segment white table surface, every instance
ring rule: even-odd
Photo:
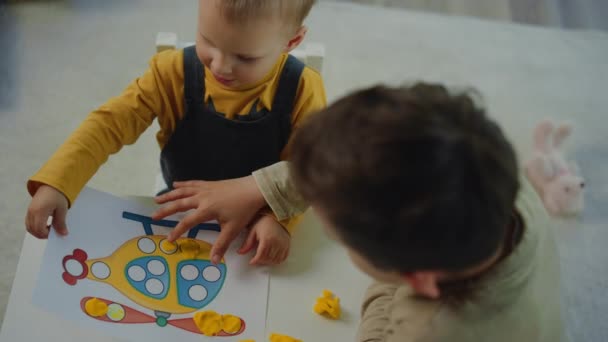
[[[294,234],[291,254],[286,263],[272,270],[270,280],[267,322],[267,333],[276,332],[287,334],[308,341],[352,341],[356,331],[361,295],[371,280],[354,269],[344,251],[325,237],[318,222],[311,214],[307,213],[303,221]],[[63,319],[32,305],[31,299],[46,242],[32,237],[28,234],[25,239],[13,287],[0,337],[0,341],[73,341],[102,342],[110,340],[121,341],[96,330],[80,327],[77,323]],[[341,298],[343,317],[338,321],[327,320],[313,313],[312,307],[316,299],[324,288],[332,290]],[[238,337],[247,338],[246,333]]]

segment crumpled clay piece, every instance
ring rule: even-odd
[[[324,290],[321,297],[317,298],[317,300],[313,308],[314,312],[325,317],[332,319],[339,319],[341,315],[341,309],[338,297],[328,290]]]
[[[223,323],[222,325],[223,329],[222,330],[227,333],[230,334],[234,334],[240,331],[240,330],[242,326],[241,320],[240,318],[233,315],[226,314],[228,315],[222,315],[222,319]]]
[[[212,311],[204,311],[195,313],[193,319],[196,325],[202,333],[206,336],[216,336],[222,329],[222,316],[216,312]]]
[[[239,317],[229,314],[221,315],[214,311],[202,311],[194,314],[193,321],[202,333],[207,336],[216,336],[222,331],[227,334],[237,334],[242,328],[242,321]]]

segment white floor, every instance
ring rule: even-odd
[[[449,15],[470,16],[487,19],[543,26],[558,27],[576,29],[587,29],[608,30],[608,3],[604,0],[337,0],[342,1],[401,8],[438,13]]]
[[[576,129],[570,150],[579,161],[588,181],[588,203],[583,219],[557,224],[563,266],[568,325],[573,341],[608,341],[608,326],[603,318],[608,312],[608,248],[607,208],[608,204],[608,125],[605,116],[608,100],[605,89],[608,76],[608,34],[590,31],[571,32],[383,9],[340,3],[322,2],[310,16],[310,40],[324,43],[327,48],[325,80],[330,101],[350,90],[380,82],[395,84],[415,79],[472,85],[483,91],[492,115],[505,127],[523,158],[529,150],[531,129],[538,120],[547,116],[574,121]],[[23,220],[29,199],[25,189],[25,181],[50,155],[90,110],[121,91],[132,79],[145,70],[147,61],[153,52],[154,36],[157,31],[174,31],[187,38],[193,37],[196,16],[192,2],[171,2],[159,0],[105,1],[75,1],[33,2],[0,13],[0,238],[0,313],[4,311],[24,233]],[[90,185],[119,195],[150,194],[159,155],[151,128],[138,142],[111,159],[92,180]]]

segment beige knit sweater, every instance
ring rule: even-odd
[[[566,340],[561,317],[558,255],[550,221],[540,200],[527,180],[522,179],[522,186],[516,205],[524,223],[523,237],[513,252],[490,271],[480,281],[478,291],[473,299],[457,307],[450,306],[438,300],[422,299],[414,295],[408,286],[403,285],[376,283],[369,288],[364,298],[358,342],[436,342],[440,341],[459,342],[558,342]],[[253,173],[255,178],[267,201],[280,220],[303,212],[308,206],[299,195],[288,177],[288,163],[282,162]]]

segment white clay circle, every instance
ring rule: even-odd
[[[194,285],[190,287],[189,292],[188,292],[191,299],[195,301],[200,301],[204,300],[207,296],[207,292],[206,288],[201,285]]]
[[[213,266],[208,266],[203,270],[202,274],[203,278],[209,282],[214,282],[220,279],[221,275],[221,271],[217,267]]]
[[[142,267],[137,265],[130,266],[127,272],[129,277],[130,278],[134,281],[138,282],[144,280],[146,276],[146,272]]]
[[[147,267],[149,272],[154,275],[159,276],[165,273],[165,266],[161,261],[157,260],[152,260],[148,262]]]
[[[198,268],[192,265],[186,265],[181,268],[180,273],[183,279],[190,281],[194,280],[198,277],[199,273],[199,272]]]
[[[110,273],[110,269],[106,263],[102,262],[99,261],[94,263],[91,267],[91,271],[94,276],[99,279],[105,279],[109,277]]]
[[[137,245],[138,243],[138,248],[144,253],[149,254],[153,253],[156,249],[156,246],[153,240],[148,238],[142,238],[138,240]]]
[[[146,289],[150,294],[154,295],[158,295],[162,293],[164,289],[164,287],[161,281],[157,279],[153,278],[151,278],[146,281],[145,285]]]

